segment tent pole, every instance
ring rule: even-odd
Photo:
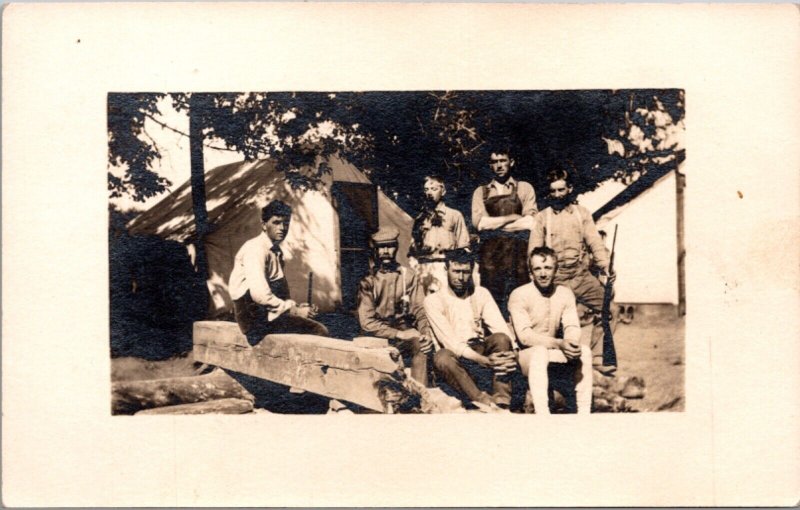
[[[684,316],[686,312],[685,281],[685,247],[684,243],[685,239],[684,228],[684,189],[686,185],[686,178],[676,166],[675,172],[676,192],[677,243],[678,283],[678,312],[679,316]]]

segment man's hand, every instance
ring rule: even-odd
[[[311,319],[315,318],[318,312],[318,308],[314,305],[310,305],[306,303],[302,303],[304,304],[297,305],[290,310],[290,314],[298,317]]]
[[[613,285],[616,279],[616,272],[611,272],[610,274],[604,273],[601,274],[598,279],[603,286]]]
[[[515,371],[517,366],[517,361],[515,353],[512,351],[503,351],[505,352],[494,353],[489,356],[489,360],[493,369],[497,375],[506,375]]]
[[[409,341],[420,340],[423,338],[419,331],[413,328],[410,329],[398,331],[397,336],[396,334],[396,339],[400,341]]]
[[[563,340],[560,344],[560,349],[564,354],[566,358],[570,360],[579,358],[581,354],[581,348],[579,340],[575,340],[571,341],[567,340]]]

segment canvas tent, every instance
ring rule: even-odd
[[[620,200],[621,194],[632,187],[616,181],[606,181],[593,191],[580,195],[578,202],[590,211],[595,212],[596,226],[607,233],[606,243],[610,250],[615,225],[618,229],[615,253],[615,270],[618,276],[615,286],[615,301],[619,303],[646,304],[679,304],[677,209],[675,171],[668,171],[628,201]]]
[[[358,280],[368,271],[369,251],[369,235],[380,226],[393,225],[401,232],[398,257],[403,264],[409,247],[412,218],[371,182],[364,173],[343,159],[332,157],[327,161],[333,171],[323,177],[323,186],[318,190],[301,191],[291,189],[271,159],[223,165],[206,172],[206,193],[209,218],[212,229],[205,242],[209,272],[208,287],[210,295],[209,318],[217,318],[226,314],[232,306],[227,284],[237,251],[244,242],[260,233],[260,208],[269,201],[278,198],[293,206],[293,213],[289,233],[283,243],[287,276],[293,299],[306,302],[309,283],[309,273],[313,273],[313,302],[323,311],[352,307]],[[149,234],[185,243],[193,253],[192,238],[195,231],[190,187],[187,181],[167,197],[129,223],[129,232],[133,235]]]

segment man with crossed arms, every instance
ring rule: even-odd
[[[575,296],[569,288],[554,282],[558,264],[555,251],[547,247],[537,247],[532,252],[529,259],[532,281],[516,289],[511,293],[508,306],[517,339],[522,349],[519,353],[519,361],[523,374],[527,375],[536,414],[550,414],[548,399],[548,363],[569,363],[575,365],[576,396],[578,414],[590,414],[592,399],[592,352],[589,346],[580,344],[581,330],[576,308]]]

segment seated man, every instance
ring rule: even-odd
[[[512,291],[509,301],[509,310],[516,335],[522,349],[519,354],[519,361],[523,374],[527,375],[536,414],[550,414],[548,402],[548,363],[575,363],[575,373],[578,414],[590,413],[592,401],[592,351],[588,345],[581,345],[581,331],[573,292],[567,286],[555,285],[554,280],[557,268],[557,260],[555,251],[546,247],[537,247],[532,251],[529,261],[533,281]],[[563,338],[558,337],[559,328],[563,333]]]
[[[474,258],[470,250],[459,249],[446,252],[445,258],[448,286],[424,298],[424,308],[435,339],[441,347],[434,357],[434,368],[453,389],[462,393],[473,402],[488,406],[492,409],[509,407],[511,400],[510,374],[516,369],[516,359],[512,347],[511,333],[489,291],[481,286],[475,287],[472,278]],[[472,363],[493,369],[493,396],[481,391],[468,371]],[[489,329],[490,335],[485,337],[485,328]]]
[[[317,312],[316,307],[306,304],[297,304],[291,299],[288,284],[285,277],[283,253],[280,246],[288,231],[291,217],[291,208],[283,202],[276,199],[261,209],[262,233],[244,243],[237,253],[229,282],[229,290],[233,301],[235,318],[241,330],[247,337],[250,344],[255,346],[266,334],[283,333],[298,333],[328,336],[328,331],[325,326],[313,320]]]
[[[358,319],[364,334],[387,339],[405,356],[411,358],[411,376],[421,384],[427,385],[428,357],[433,348],[432,337],[423,307],[424,291],[415,273],[399,264],[396,260],[399,233],[395,227],[384,227],[372,236],[374,264],[372,273],[364,277],[359,283],[358,298]]]

